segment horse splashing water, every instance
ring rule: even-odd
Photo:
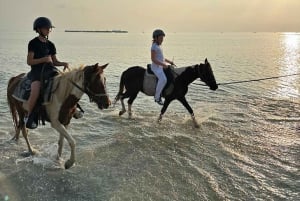
[[[51,126],[59,132],[58,151],[57,159],[59,160],[62,154],[64,138],[68,141],[71,149],[71,154],[69,160],[66,161],[65,166],[66,169],[70,168],[74,163],[76,158],[75,155],[75,139],[67,132],[66,128],[75,112],[75,108],[78,102],[84,93],[86,93],[90,99],[91,102],[96,102],[99,109],[108,108],[110,101],[106,91],[104,72],[104,70],[108,64],[100,66],[98,64],[82,67],[60,74],[53,78],[53,89],[51,101],[45,105],[45,109],[48,121],[51,122]],[[23,137],[25,138],[28,148],[29,154],[34,155],[36,152],[31,145],[28,138],[28,131],[25,126],[24,118],[27,113],[26,108],[26,101],[17,100],[13,95],[16,88],[20,83],[25,74],[24,73],[9,79],[7,90],[7,98],[11,113],[16,133],[13,139],[17,141],[19,138],[20,131],[22,131]]]
[[[165,101],[158,119],[158,121],[161,121],[163,115],[166,111],[169,105],[172,101],[176,99],[182,103],[191,115],[195,127],[199,127],[199,126],[195,118],[194,113],[192,109],[188,103],[185,97],[186,93],[187,93],[189,84],[198,78],[206,84],[212,90],[216,90],[218,87],[212,70],[209,62],[205,58],[205,63],[198,64],[186,67],[178,68],[174,68],[175,75],[173,83],[173,89],[168,93],[163,94]],[[128,101],[128,109],[129,117],[131,117],[131,109],[133,102],[137,96],[140,90],[147,95],[154,96],[155,91],[148,93],[145,89],[145,82],[144,82],[146,70],[145,68],[137,66],[129,68],[122,73],[119,87],[119,91],[115,99],[115,103],[121,99],[122,109],[119,113],[120,116],[126,112],[124,101],[125,98],[129,98]],[[153,88],[155,90],[155,82]]]

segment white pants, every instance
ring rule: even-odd
[[[158,82],[157,83],[155,97],[154,95],[155,100],[159,100],[161,96],[162,91],[165,86],[167,82],[167,79],[165,75],[162,67],[158,67],[151,65],[151,69],[154,73],[158,79]]]

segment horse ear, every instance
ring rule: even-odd
[[[99,63],[97,63],[93,66],[98,67],[99,65]]]
[[[103,68],[101,69],[104,69],[110,64],[108,63],[99,67]]]
[[[205,58],[205,64],[209,63],[208,62],[207,58]]]

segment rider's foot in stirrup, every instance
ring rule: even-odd
[[[159,104],[160,105],[164,105],[164,103],[160,97],[157,101],[155,98],[155,102]]]
[[[38,124],[37,126],[37,122],[35,122],[34,117],[35,116],[32,112],[29,116],[24,118],[24,123],[25,121],[26,128],[33,129],[37,128]]]

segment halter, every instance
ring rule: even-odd
[[[74,81],[70,79],[69,80],[74,86],[84,93],[86,93],[88,96],[90,100],[90,102],[94,102],[92,101],[97,97],[107,97],[108,99],[108,95],[105,93],[94,93],[94,92],[90,90],[90,88],[86,86],[85,77],[83,80],[83,84],[84,88],[81,87],[76,83]]]
[[[202,82],[201,76],[202,77],[203,77],[200,71],[200,68],[201,64],[196,64],[195,67],[196,72],[197,71],[198,75],[198,76]],[[196,70],[196,69],[197,69],[197,70]]]

